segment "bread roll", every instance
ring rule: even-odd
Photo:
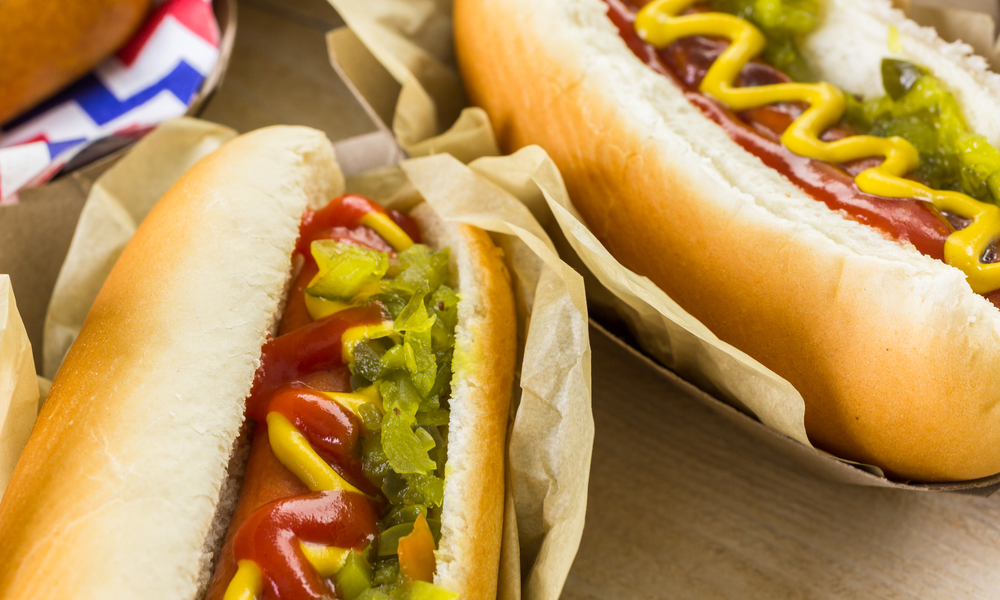
[[[127,41],[141,23],[150,5],[150,0],[4,0],[0,5],[0,111],[0,125],[11,119],[85,74]]]
[[[792,383],[804,398],[806,430],[815,445],[846,459],[879,465],[895,478],[934,481],[975,479],[1000,471],[1000,311],[969,287],[962,272],[825,207],[750,154],[685,99],[682,91],[633,55],[606,14],[609,6],[601,0],[456,0],[454,15],[458,58],[470,99],[487,110],[505,153],[532,143],[542,146],[561,169],[573,202],[597,237],[624,266],[646,276],[725,341],[741,349]],[[908,21],[885,1],[829,0],[818,28],[806,38],[803,51],[820,77],[853,93],[881,94],[880,60],[886,56],[891,28],[898,30],[904,49],[895,56],[923,65],[956,95],[972,130],[1000,144],[1000,77],[985,70],[985,63]]]

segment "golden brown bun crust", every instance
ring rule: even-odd
[[[147,216],[113,268],[59,372],[0,505],[0,598],[141,598],[186,599],[195,596],[203,546],[212,521],[263,344],[281,301],[303,210],[331,197],[339,176],[330,143],[321,132],[299,127],[274,127],[243,135],[197,163],[170,189]]]
[[[4,0],[0,5],[0,118],[0,125],[21,113],[86,73],[125,42],[140,24],[150,5],[150,0]]]
[[[841,457],[876,464],[897,476],[929,481],[971,479],[1000,472],[1000,337],[988,319],[960,328],[953,307],[930,302],[892,284],[900,266],[849,254],[789,223],[766,217],[732,197],[735,193],[705,175],[707,160],[673,155],[649,133],[653,125],[632,121],[580,64],[582,37],[552,21],[552,13],[527,0],[456,0],[454,12],[456,47],[463,78],[471,100],[489,113],[505,153],[533,143],[542,146],[560,168],[573,201],[596,236],[623,265],[649,278],[715,333],[790,381],[806,400],[806,427],[813,443]]]

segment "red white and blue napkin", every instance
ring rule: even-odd
[[[137,138],[166,119],[183,115],[219,58],[220,31],[212,10],[211,0],[163,0],[157,4],[141,28],[117,53],[65,90],[0,128],[0,204],[16,203],[19,189],[44,184],[75,156],[96,142],[110,138]]]

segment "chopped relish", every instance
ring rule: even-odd
[[[814,29],[818,23],[819,11],[819,0],[709,0],[708,4],[711,10],[731,14],[744,19],[756,25],[768,40],[761,56],[768,64],[783,72],[796,81],[813,81],[813,76],[808,65],[798,47],[800,38]]]
[[[958,191],[978,200],[1000,204],[1000,151],[990,145],[985,137],[969,132],[954,96],[923,68],[905,61],[887,58],[882,60],[881,71],[886,96],[862,101],[847,93],[844,121],[858,133],[882,137],[900,136],[913,144],[920,154],[920,167],[910,176],[933,189]],[[711,10],[735,15],[756,25],[766,37],[767,44],[761,55],[765,62],[797,81],[813,81],[813,76],[799,49],[800,39],[816,27],[819,15],[819,0],[708,0]]]
[[[381,395],[384,411],[371,402],[360,406],[359,413],[365,426],[362,442],[362,465],[365,476],[382,490],[390,504],[379,521],[380,539],[370,553],[349,559],[349,569],[337,579],[342,594],[350,600],[405,599],[451,600],[455,594],[425,581],[408,581],[401,573],[397,553],[398,540],[411,533],[419,516],[424,514],[437,542],[440,537],[440,515],[444,490],[443,469],[446,458],[446,443],[442,429],[448,425],[451,369],[459,295],[449,286],[449,250],[434,251],[417,243],[393,258],[385,253],[335,242],[313,242],[312,252],[321,270],[306,292],[331,300],[350,300],[377,281],[378,291],[369,298],[382,304],[393,319],[392,333],[358,343],[353,349],[352,388],[374,385]]]
[[[863,101],[846,94],[847,106],[845,121],[859,133],[883,137],[899,136],[914,144],[920,155],[920,166],[911,176],[934,189],[959,191],[980,201],[1000,203],[1000,152],[989,144],[984,136],[970,133],[954,96],[921,67],[900,60],[884,59],[882,63],[883,86],[888,95]]]

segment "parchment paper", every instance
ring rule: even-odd
[[[358,94],[371,100],[366,107],[378,126],[385,127],[388,121],[400,146],[411,156],[424,156],[437,153],[450,153],[465,163],[479,157],[499,154],[488,116],[479,108],[469,108],[457,71],[452,40],[451,0],[330,0],[349,27],[329,33],[328,44],[334,65]],[[389,77],[371,73],[379,64]]]
[[[0,498],[7,486],[17,461],[26,443],[37,415],[39,403],[39,383],[36,378],[31,349],[24,326],[18,313],[10,278],[6,275],[0,275]]]
[[[444,132],[457,118],[467,103],[462,86],[456,74],[452,37],[451,0],[330,0],[338,13],[401,87],[399,98],[392,121],[392,129],[402,147],[411,155],[416,155],[413,146]],[[376,45],[370,40],[380,40]]]
[[[524,204],[542,196],[517,158],[493,159],[487,166],[474,162],[470,169],[451,156],[439,154],[348,179],[349,189],[364,191],[375,200],[400,205],[428,200],[446,220],[472,223],[494,233],[512,272],[518,294],[519,336],[521,343],[520,387],[511,412],[500,595],[505,598],[557,599],[582,536],[593,435],[588,317],[582,277],[560,260],[553,244]],[[145,139],[97,181],[88,198],[48,313],[44,352],[54,371],[67,350],[112,264],[156,199],[192,162],[233,135],[229,130],[191,119],[171,121]]]

